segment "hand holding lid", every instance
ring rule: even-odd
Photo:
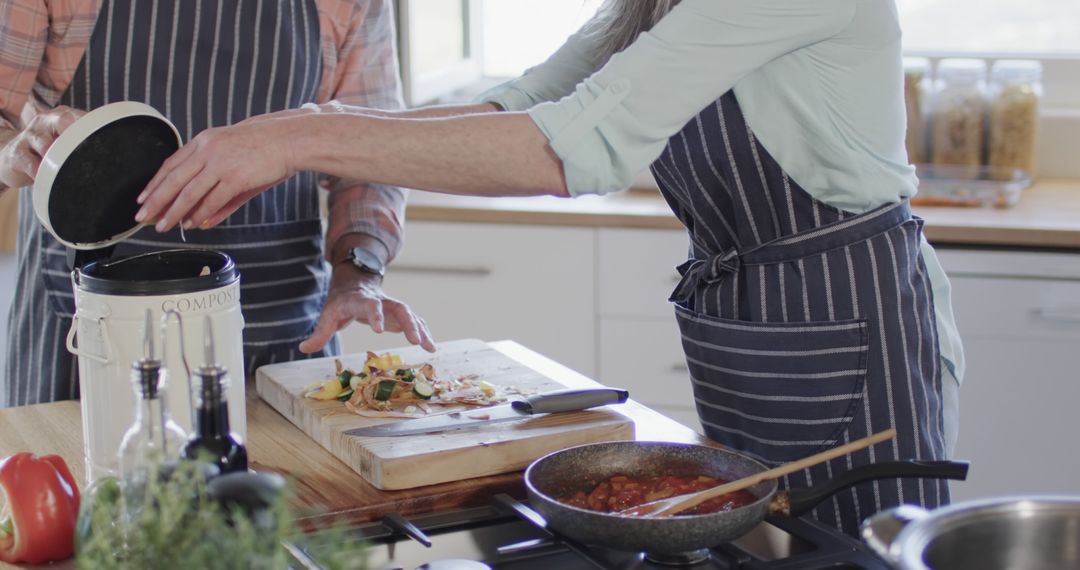
[[[181,139],[175,127],[151,106],[135,102],[119,102],[100,107],[84,115],[63,131],[44,155],[33,186],[33,206],[36,215],[47,231],[69,248],[84,250],[103,248],[127,238],[140,228],[132,220],[139,207],[136,198],[160,167],[181,145]]]

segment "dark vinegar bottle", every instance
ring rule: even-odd
[[[227,393],[229,382],[227,371],[222,367],[214,363],[212,333],[208,322],[206,328],[206,347],[207,363],[196,371],[193,376],[194,426],[192,434],[182,451],[181,456],[186,459],[209,461],[218,465],[222,473],[241,472],[248,470],[247,451],[238,435],[231,432],[228,411]]]

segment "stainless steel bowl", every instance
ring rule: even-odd
[[[876,551],[896,567],[905,570],[1080,570],[1080,497],[1011,497],[958,504],[931,512],[911,506],[904,506],[880,513],[869,519],[863,525],[863,539]]]

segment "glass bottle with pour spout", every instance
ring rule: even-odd
[[[166,401],[166,371],[162,369],[162,361],[155,358],[151,312],[147,308],[144,335],[144,356],[133,364],[131,378],[135,399],[134,422],[124,435],[119,451],[119,466],[126,513],[131,517],[140,510],[148,478],[164,464],[176,461],[187,438],[183,430],[172,420]]]
[[[216,363],[212,326],[208,316],[204,322],[205,364],[194,372],[192,380],[193,400],[195,408],[193,434],[184,447],[181,455],[186,459],[195,459],[208,461],[217,465],[223,473],[247,471],[248,467],[247,452],[239,436],[230,430],[227,396],[230,381],[226,369]]]

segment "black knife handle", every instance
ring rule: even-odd
[[[551,392],[512,402],[512,407],[520,412],[528,414],[551,413],[581,410],[605,405],[625,403],[630,395],[626,390],[610,388],[598,388],[596,389],[574,389]]]

